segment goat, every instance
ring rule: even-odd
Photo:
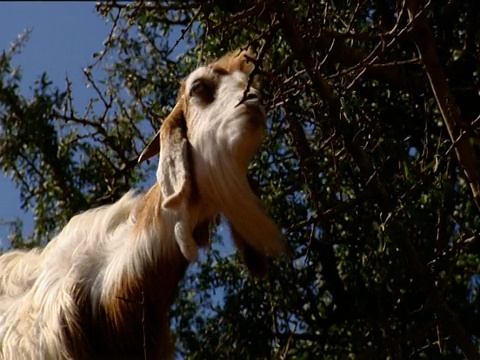
[[[141,162],[159,153],[157,181],[143,196],[129,192],[113,204],[90,210],[73,217],[58,235],[42,250],[38,249],[27,252],[15,251],[0,256],[0,359],[172,359],[175,349],[170,334],[168,312],[188,265],[197,258],[198,248],[207,246],[210,227],[222,213],[230,225],[233,240],[251,273],[260,277],[266,273],[266,255],[277,255],[283,251],[284,243],[280,230],[264,211],[260,200],[253,192],[247,179],[247,166],[261,144],[266,121],[258,89],[248,81],[254,67],[250,50],[243,50],[228,54],[219,60],[197,69],[182,83],[176,105],[154,138],[138,158]]]

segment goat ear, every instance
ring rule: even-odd
[[[190,173],[188,155],[188,142],[186,136],[186,125],[182,107],[178,103],[163,123],[161,128],[141,153],[138,159],[139,163],[149,159],[159,153],[159,165],[157,171],[157,178],[162,194],[162,206],[166,208],[170,208],[178,206],[184,198],[188,197],[190,190]]]
[[[157,178],[163,197],[162,207],[167,208],[178,207],[183,201],[189,197],[191,188],[189,156],[186,123],[182,108],[178,102],[171,114],[167,118],[164,122],[159,132],[159,145],[160,149],[159,164],[157,172]]]

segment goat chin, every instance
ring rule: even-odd
[[[175,348],[170,337],[168,312],[189,263],[196,259],[199,247],[208,245],[209,227],[223,212],[231,227],[233,239],[251,273],[260,277],[265,275],[267,268],[266,256],[278,254],[284,249],[280,230],[262,209],[261,201],[252,191],[246,177],[248,163],[260,145],[265,125],[265,116],[256,89],[250,89],[246,97],[252,65],[248,63],[249,55],[246,51],[228,55],[212,65],[202,67],[193,72],[182,85],[177,103],[171,113],[164,121],[155,138],[138,158],[143,161],[159,152],[157,182],[146,194],[136,196],[131,191],[114,204],[87,211],[72,218],[62,231],[42,250],[14,251],[0,257],[0,359],[172,359]]]
[[[195,165],[202,174],[202,180],[199,186],[200,195],[205,198],[207,202],[218,204],[218,209],[228,220],[230,226],[234,228],[248,244],[262,254],[278,255],[284,251],[284,241],[283,236],[276,224],[268,217],[262,207],[260,200],[253,192],[248,182],[246,171],[243,166],[237,166],[227,161],[224,157],[219,157],[214,163],[218,164],[224,162],[223,166],[211,167],[203,161]]]

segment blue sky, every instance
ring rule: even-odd
[[[102,43],[107,38],[110,28],[95,11],[95,2],[18,2],[0,2],[0,50],[8,49],[12,41],[27,28],[32,28],[32,33],[30,39],[20,55],[14,59],[14,64],[22,66],[22,93],[26,95],[31,94],[30,88],[39,75],[46,71],[54,84],[60,88],[65,87],[65,78],[67,74],[73,84],[73,93],[77,108],[80,112],[82,104],[86,105],[89,98],[89,91],[86,86],[82,71],[92,60],[92,54],[102,49]],[[0,220],[11,220],[17,217],[24,221],[24,234],[29,235],[33,230],[33,217],[31,213],[26,213],[20,208],[19,191],[9,179],[0,171]],[[0,245],[4,245],[8,232],[8,226],[0,226]]]

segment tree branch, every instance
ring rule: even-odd
[[[460,165],[463,169],[469,183],[476,205],[480,210],[480,162],[476,155],[473,147],[470,143],[469,138],[465,136],[461,136],[462,130],[465,126],[458,106],[455,98],[450,91],[447,79],[442,67],[436,48],[434,36],[427,20],[417,0],[409,0],[407,4],[410,21],[419,18],[413,23],[415,36],[414,41],[424,65],[430,84],[433,93],[452,142],[456,143],[455,152]]]

